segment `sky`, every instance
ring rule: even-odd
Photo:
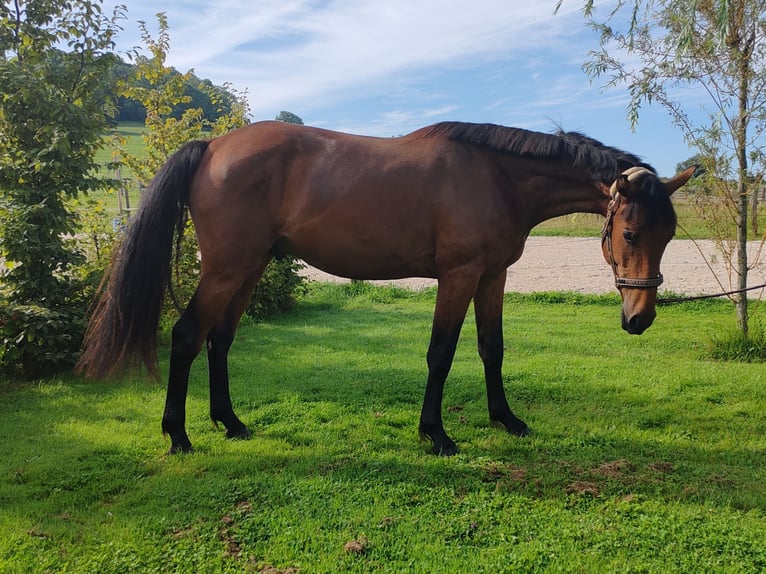
[[[144,21],[153,37],[157,37],[157,12],[167,14],[171,45],[166,63],[182,72],[192,69],[197,76],[247,92],[253,121],[273,119],[283,110],[297,114],[308,125],[359,134],[386,137],[402,135],[429,124],[449,120],[499,124],[550,133],[559,129],[580,131],[606,144],[635,153],[666,177],[674,175],[676,165],[694,154],[661,106],[644,106],[634,132],[625,116],[629,96],[625,88],[603,89],[604,80],[591,81],[582,69],[590,51],[598,48],[598,36],[586,26],[580,10],[584,0],[565,0],[561,11],[554,16],[555,0],[127,0],[104,1],[105,10],[119,3],[127,5],[127,15],[117,40],[117,50],[126,58],[131,49],[142,46],[139,22]]]

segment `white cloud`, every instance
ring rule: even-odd
[[[135,1],[136,19],[145,19],[152,29],[154,21],[146,12],[166,11],[169,20],[172,46],[168,62],[182,70],[193,68],[199,74],[219,83],[227,81],[250,92],[254,109],[318,109],[332,102],[368,93],[379,93],[395,80],[437,69],[464,67],[500,58],[517,57],[559,44],[567,37],[566,30],[571,23],[566,13],[552,17],[553,3],[498,0],[445,0],[440,2],[417,0],[338,0],[334,1],[282,0],[196,2],[187,1],[165,5]]]
[[[367,135],[391,136],[406,133],[431,122],[447,119],[487,122],[551,131],[559,124],[565,129],[582,131],[613,145],[641,153],[640,144],[625,120],[626,91],[620,90],[602,91],[598,80],[591,85],[580,67],[589,50],[597,48],[598,37],[583,24],[580,0],[565,0],[561,14],[553,16],[554,0],[215,0],[178,0],[170,1],[131,0],[124,32],[118,38],[122,51],[141,44],[136,20],[145,20],[151,30],[156,29],[155,12],[165,11],[170,25],[171,45],[168,63],[183,71],[193,67],[197,74],[218,84],[229,82],[239,89],[248,89],[254,119],[274,118],[280,110],[290,110],[311,124]],[[653,160],[658,141],[668,142],[674,137],[658,136],[654,130],[649,136],[647,159]]]

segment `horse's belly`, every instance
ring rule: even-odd
[[[436,274],[432,252],[428,249],[418,249],[411,245],[409,249],[394,249],[384,241],[377,244],[371,244],[350,239],[342,242],[332,242],[330,237],[315,238],[311,241],[300,241],[285,239],[279,241],[275,250],[278,254],[283,253],[292,255],[301,259],[310,265],[328,273],[342,277],[364,280],[390,280],[411,277],[424,277],[435,278]]]

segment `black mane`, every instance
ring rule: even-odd
[[[561,130],[554,134],[549,134],[491,124],[478,124],[459,122],[443,122],[420,130],[425,137],[445,136],[453,140],[469,143],[492,150],[516,155],[525,158],[563,161],[586,171],[594,180],[611,184],[624,170],[634,166],[646,167],[656,174],[656,170],[636,156],[613,147],[609,147],[594,139],[577,132],[565,132]]]

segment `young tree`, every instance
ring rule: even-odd
[[[628,118],[633,126],[638,122],[641,105],[657,101],[666,109],[689,143],[698,149],[703,162],[705,183],[716,199],[703,205],[706,220],[712,223],[721,250],[731,269],[731,284],[742,291],[748,287],[748,219],[749,208],[757,209],[757,194],[764,167],[764,131],[766,124],[766,0],[620,0],[605,17],[599,16],[592,0],[585,0],[584,12],[589,24],[601,33],[600,49],[591,53],[584,70],[593,78],[608,77],[608,87],[627,86],[630,96]],[[748,301],[746,292],[734,297],[738,325],[746,339],[748,331]],[[690,88],[703,95],[705,118],[699,121],[683,100]]]
[[[120,82],[117,95],[139,102],[146,110],[143,153],[131,154],[124,149],[123,142],[118,139],[114,150],[119,163],[125,164],[133,174],[140,187],[146,186],[173,152],[188,141],[221,134],[246,124],[249,110],[245,94],[234,94],[235,103],[227,102],[229,112],[220,114],[214,122],[206,121],[204,111],[198,107],[186,109],[176,118],[173,110],[180,105],[189,104],[191,99],[186,92],[186,84],[194,74],[192,69],[182,75],[165,63],[170,49],[170,32],[166,13],[157,13],[158,32],[155,39],[145,22],[139,22],[144,47],[149,54],[135,53],[131,76]],[[180,251],[176,254],[177,268],[176,283],[173,294],[179,300],[189,300],[198,279],[198,268],[196,240],[191,222],[188,221]],[[218,91],[210,91],[214,102],[221,103]]]
[[[174,151],[187,142],[194,139],[215,137],[248,124],[249,107],[246,93],[238,92],[226,83],[222,90],[210,84],[210,97],[212,102],[220,107],[215,121],[207,120],[202,109],[195,107],[186,108],[179,118],[175,117],[174,108],[189,103],[190,99],[186,92],[186,84],[193,75],[192,69],[182,75],[165,64],[170,48],[170,30],[166,15],[160,12],[157,16],[158,32],[155,39],[144,22],[140,22],[143,43],[149,55],[136,54],[133,75],[122,83],[121,95],[141,103],[146,110],[144,141],[144,153],[133,155],[124,150],[118,141],[117,153],[123,163],[129,167],[141,185],[146,185]],[[302,278],[296,275],[300,265],[290,258],[270,263],[248,308],[247,314],[260,317],[276,311],[288,309],[293,303],[294,293],[302,287]],[[189,300],[198,282],[199,266],[196,238],[191,220],[187,220],[183,241],[179,244],[176,256],[176,276],[171,296],[176,307]],[[301,123],[300,117],[290,114]]]
[[[54,0],[16,1],[0,4],[0,206],[0,263],[0,319],[0,366],[6,371],[32,376],[70,366],[77,357],[84,328],[85,302],[74,269],[82,257],[71,240],[76,232],[76,219],[66,200],[104,185],[93,156],[107,127],[107,112],[114,110],[103,84],[113,60],[113,41],[125,9],[118,6],[110,16],[103,15],[100,0],[74,0],[62,3]]]

